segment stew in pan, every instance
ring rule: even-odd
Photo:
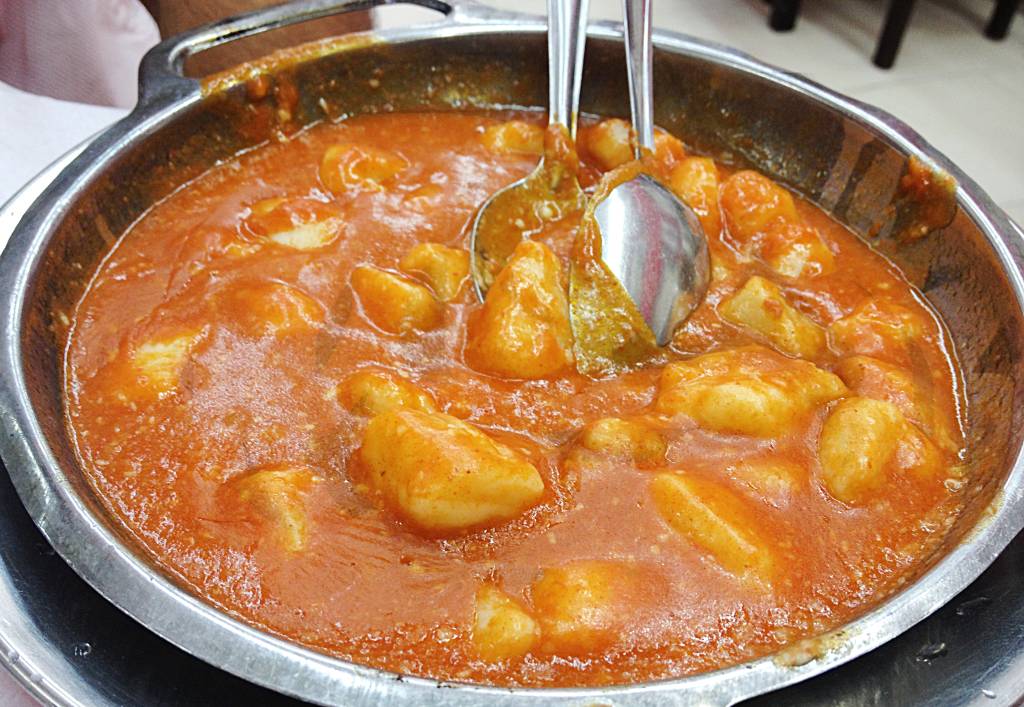
[[[936,314],[893,265],[826,215],[761,174],[690,154],[678,138],[660,132],[652,164],[698,214],[709,237],[713,275],[708,297],[666,349],[613,373],[578,372],[567,286],[573,255],[574,216],[537,204],[544,227],[524,237],[480,304],[469,281],[468,228],[479,205],[495,190],[531,171],[542,149],[543,130],[533,113],[480,112],[365,115],[309,129],[220,164],[155,206],[113,246],[76,309],[66,357],[67,422],[96,495],[157,562],[197,594],[245,621],[331,655],[407,674],[502,685],[575,686],[644,681],[705,671],[762,655],[848,622],[910,579],[958,511],[962,484],[962,394],[952,346]],[[580,128],[579,179],[588,190],[632,156],[626,122],[594,119]]]

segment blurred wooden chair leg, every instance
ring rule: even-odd
[[[886,18],[873,60],[874,64],[881,68],[887,69],[892,67],[898,53],[902,39],[912,13],[915,0],[891,0],[889,6]]]
[[[800,8],[800,0],[771,0],[772,7],[769,22],[771,28],[776,31],[791,31],[795,26]]]
[[[985,30],[985,35],[992,39],[999,40],[1006,37],[1013,18],[1020,6],[1020,0],[997,0],[994,11]]]

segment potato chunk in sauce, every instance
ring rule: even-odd
[[[444,414],[397,408],[376,416],[368,424],[359,456],[372,486],[381,494],[390,507],[411,524],[432,533],[442,534],[489,525],[513,518],[537,502],[544,491],[544,483],[535,467],[520,454],[465,422]]]
[[[746,328],[762,336],[783,353],[810,359],[816,358],[825,344],[825,332],[810,318],[793,307],[775,284],[759,276],[754,276],[736,293],[720,305],[720,312],[723,318],[732,323]]]
[[[542,632],[542,651],[576,655],[589,653],[617,642],[621,632],[637,610],[637,601],[644,591],[643,582],[648,579],[643,569],[622,561],[574,561],[564,566],[545,569],[531,586],[531,593]]]
[[[222,293],[219,299],[219,309],[224,321],[233,321],[241,332],[256,338],[267,335],[280,337],[305,332],[322,326],[325,319],[324,307],[296,287],[277,282],[238,283]]]
[[[730,231],[727,240],[746,254],[759,256],[777,274],[790,278],[809,277],[832,272],[834,268],[834,255],[815,230],[799,213],[792,196],[779,185],[759,173],[747,170],[735,173],[725,181],[720,190],[722,208]]]
[[[477,592],[474,610],[473,641],[479,654],[484,660],[495,661],[519,658],[529,652],[534,646],[539,635],[538,625],[534,618],[514,599],[492,585],[485,585]]]
[[[304,197],[292,199],[277,197],[258,201],[252,206],[250,215],[244,223],[246,231],[261,240],[295,250],[313,250],[325,247],[337,239],[343,228],[343,222],[337,209],[331,204],[312,198]]]
[[[836,499],[855,506],[861,503],[885,484],[890,474],[901,473],[933,475],[937,467],[937,454],[932,443],[910,424],[896,406],[884,401],[855,397],[843,401],[831,412],[823,427],[819,441],[819,454],[824,485]]]
[[[383,330],[391,333],[404,334],[417,330],[425,331],[439,327],[444,319],[444,307],[426,287],[397,274],[370,265],[356,267],[352,274],[351,284],[368,319]]]
[[[271,535],[281,547],[291,553],[296,553],[306,549],[309,533],[309,524],[304,505],[304,497],[318,479],[311,470],[301,467],[282,467],[253,472],[235,483],[239,499],[255,508],[263,518],[264,522],[272,529]]]
[[[175,191],[134,224],[99,266],[74,315],[65,363],[67,420],[84,473],[113,519],[194,594],[256,626],[326,654],[403,674],[505,686],[572,687],[659,680],[704,672],[762,656],[850,621],[888,595],[943,539],[944,522],[960,509],[964,451],[954,350],[938,319],[895,267],[826,215],[768,176],[688,152],[680,137],[659,130],[651,165],[698,214],[708,235],[714,273],[708,296],[667,347],[614,374],[581,374],[566,288],[574,265],[576,225],[569,217],[513,237],[515,252],[480,304],[469,281],[469,226],[488,195],[531,172],[544,145],[543,117],[529,112],[371,114],[317,126],[239,155]],[[628,123],[614,119],[582,121],[576,166],[584,188],[594,189],[607,170],[632,159]]]
[[[353,413],[372,417],[389,411],[396,408],[405,408],[434,413],[436,405],[431,395],[406,379],[401,375],[384,370],[367,369],[356,373],[349,377],[338,386],[337,392],[339,400]]]
[[[468,282],[470,266],[469,254],[466,250],[449,248],[440,244],[432,243],[424,243],[414,247],[400,260],[400,268],[406,273],[413,277],[424,281],[441,301],[446,302],[454,300]]]
[[[845,394],[847,389],[838,377],[807,362],[787,358],[758,346],[747,346],[670,364],[663,371],[655,409],[664,414],[688,416],[701,425],[716,432],[753,435],[759,437],[778,437],[789,431],[820,406]]]
[[[466,353],[467,361],[476,369],[499,376],[528,379],[543,378],[562,372],[571,365],[573,357],[566,296],[560,263],[548,247],[533,241],[523,241],[516,249],[507,266],[501,271],[488,291],[487,297],[476,321],[470,325]]]
[[[178,388],[182,369],[185,365],[191,352],[201,337],[201,332],[197,330],[187,330],[153,338],[138,344],[131,355],[131,367],[133,376],[125,375],[123,381],[133,397],[160,397],[173,392]]]
[[[669,184],[676,195],[696,213],[706,234],[714,238],[720,236],[722,225],[721,209],[719,203],[719,195],[720,185],[717,167],[712,159],[704,157],[687,157],[671,171]]]
[[[728,572],[740,579],[750,580],[770,586],[774,569],[772,553],[758,533],[754,516],[740,498],[714,483],[684,474],[660,473],[651,482],[651,493],[659,512],[670,527],[707,552]]]
[[[653,466],[663,461],[667,450],[667,443],[659,431],[643,421],[617,418],[603,418],[586,427],[580,437],[580,445],[588,450],[612,457],[630,460],[639,466]]]

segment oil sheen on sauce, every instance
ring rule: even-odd
[[[532,170],[538,155],[492,151],[480,139],[485,128],[513,118],[536,122],[535,116],[498,113],[362,115],[338,124],[320,125],[221,164],[157,205],[112,248],[78,307],[66,357],[67,415],[84,470],[109,512],[171,573],[208,601],[241,620],[334,656],[407,674],[502,685],[575,686],[636,682],[687,675],[736,663],[841,625],[898,588],[958,508],[959,498],[942,483],[953,475],[960,438],[952,351],[940,323],[895,267],[813,206],[798,200],[796,208],[843,264],[830,274],[783,284],[788,299],[823,327],[847,315],[872,296],[883,296],[913,313],[923,325],[912,360],[892,348],[926,392],[928,406],[952,438],[941,473],[933,478],[893,477],[871,503],[853,507],[837,501],[822,487],[815,445],[829,406],[821,406],[797,432],[777,440],[716,433],[684,419],[673,423],[663,468],[720,483],[742,497],[771,549],[779,573],[770,589],[741,581],[669,527],[654,507],[649,490],[652,471],[610,459],[593,461],[582,471],[565,463],[582,428],[599,418],[645,412],[656,395],[661,364],[597,380],[572,372],[534,381],[507,380],[477,372],[463,362],[467,323],[480,308],[469,286],[444,308],[443,324],[429,331],[396,336],[371,324],[349,285],[351,273],[362,262],[393,270],[412,246],[427,241],[464,249],[475,210],[491,193]],[[349,469],[367,422],[341,404],[334,391],[342,380],[368,365],[399,371],[432,395],[441,409],[523,452],[539,470],[546,487],[540,502],[517,519],[491,528],[437,539],[415,532],[369,495]],[[481,660],[471,641],[475,596],[483,582],[495,583],[529,611],[538,573],[576,560],[621,562],[634,579],[613,635],[598,636],[589,648],[562,654],[540,640],[524,657],[501,661]],[[715,307],[765,265],[730,248],[724,235],[712,233],[709,244],[718,273],[706,301],[675,340],[668,361],[764,340],[719,318]],[[302,251],[260,241],[244,225],[259,201],[297,195],[326,205],[340,235],[324,247]],[[300,510],[308,529],[300,551],[290,550],[238,481],[253,470],[298,465],[310,471]],[[327,147],[340,142],[399,153],[408,164],[390,187],[331,194],[318,180],[317,167]],[[170,394],[146,397],[125,386],[125,358],[143,342],[181,334],[194,344]],[[270,287],[289,284],[311,298],[322,322],[290,336],[265,335],[244,288]],[[775,494],[752,488],[737,469],[744,458],[768,454],[801,470],[791,485]],[[582,183],[589,188],[601,174],[586,147],[592,124],[581,129]],[[832,370],[841,358],[829,348],[815,363]],[[551,247],[566,259],[567,241]]]

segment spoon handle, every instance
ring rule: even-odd
[[[549,115],[549,125],[559,124],[566,128],[571,138],[575,139],[578,119],[578,112],[589,0],[548,0]]]
[[[651,35],[651,10],[652,0],[623,0],[624,33],[628,80],[633,128],[636,135],[635,156],[639,159],[642,149],[654,150],[653,91],[653,53]]]

